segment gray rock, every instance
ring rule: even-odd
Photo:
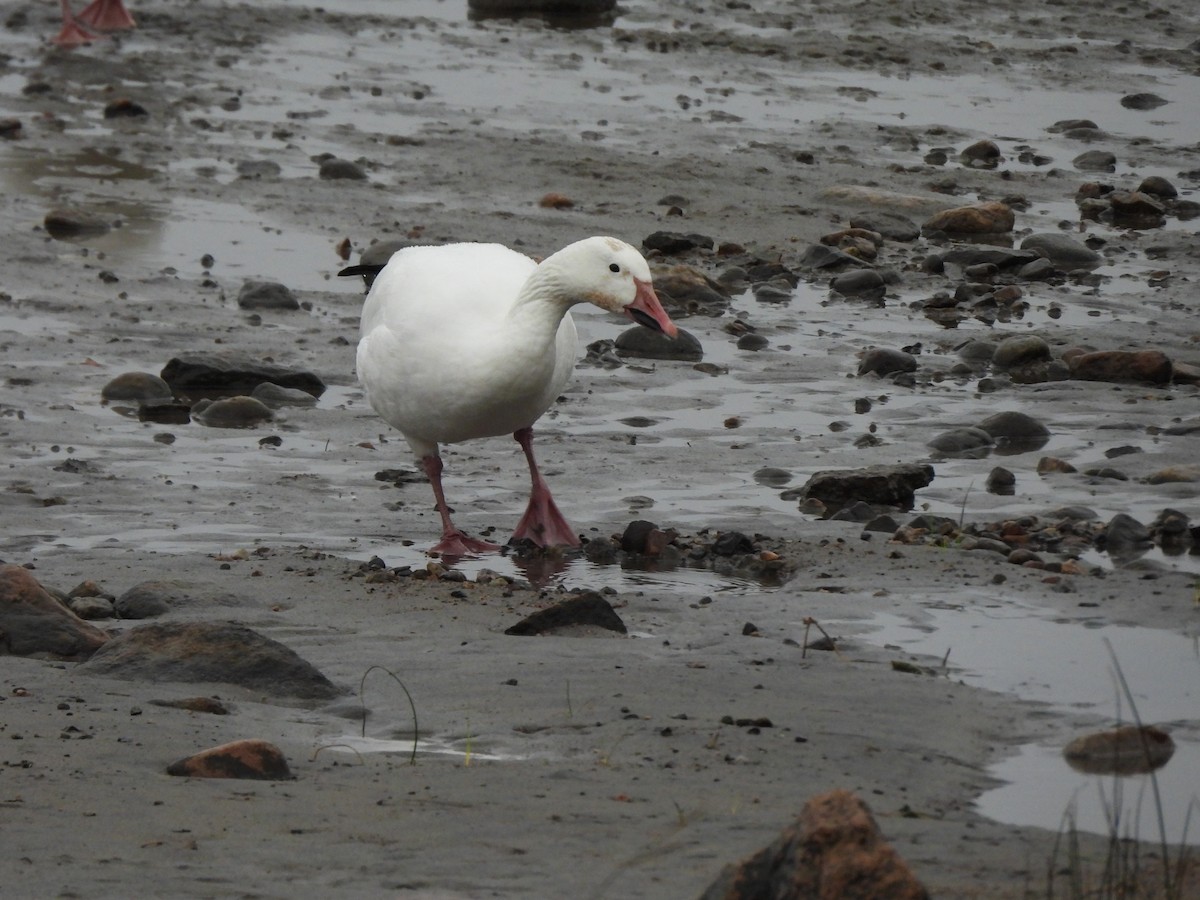
[[[164,681],[190,683],[220,683],[236,685],[272,696],[322,700],[332,699],[344,693],[315,668],[289,648],[240,624],[213,622],[147,624],[130,629],[105,644],[79,671],[156,684]]]
[[[991,264],[1001,270],[1017,268],[1037,259],[1039,254],[1031,250],[980,246],[957,246],[942,255],[943,262],[966,268],[973,266]]]
[[[927,464],[902,464],[891,466],[881,465],[856,469],[828,470],[815,473],[800,490],[799,496],[804,499],[817,499],[833,510],[857,501],[909,509],[915,503],[915,491],[928,485],[934,479],[934,468]]]
[[[532,614],[506,630],[505,634],[517,636],[531,636],[547,634],[594,634],[593,628],[623,634],[627,633],[626,626],[609,602],[596,591],[587,591],[560,603]]]
[[[1120,103],[1124,108],[1142,111],[1147,111],[1155,109],[1163,105],[1166,105],[1169,101],[1155,94],[1147,92],[1141,92],[1128,95],[1122,97]]]
[[[971,427],[962,427],[948,431],[936,436],[928,442],[928,446],[944,456],[971,458],[981,458],[987,455],[994,444],[992,436],[981,428]]]
[[[1004,496],[1014,495],[1016,480],[1014,473],[998,465],[991,470],[986,481],[986,490],[992,494]]]
[[[886,285],[885,279],[878,271],[871,269],[858,269],[835,276],[830,282],[830,288],[834,291],[846,296],[877,298],[882,297],[885,291]]]
[[[873,348],[864,353],[856,373],[860,376],[871,373],[883,376],[900,372],[913,372],[917,370],[918,364],[916,358],[911,354],[902,350],[887,348]]]
[[[765,349],[769,344],[769,340],[765,337],[756,333],[748,333],[741,336],[736,343],[737,349],[755,352]]]
[[[96,596],[85,596],[71,599],[68,604],[71,611],[81,618],[87,620],[96,620],[113,618],[115,614],[113,601],[106,597]]]
[[[1094,171],[1111,172],[1115,171],[1117,161],[1115,155],[1109,151],[1095,150],[1088,150],[1074,158],[1073,165],[1083,171]]]
[[[691,233],[686,234],[674,232],[660,231],[647,236],[643,241],[643,247],[649,251],[657,251],[665,255],[675,255],[699,249],[711,250],[714,246],[713,238],[703,235]]]
[[[308,392],[295,388],[285,388],[270,382],[264,382],[255,387],[250,396],[271,409],[277,409],[285,407],[311,407],[317,405],[318,399]]]
[[[700,361],[703,357],[703,349],[698,339],[691,333],[683,329],[679,329],[676,338],[672,339],[653,329],[638,325],[624,331],[616,338],[614,346],[620,355],[653,359]]]
[[[244,160],[238,162],[235,167],[240,178],[259,180],[279,177],[282,172],[281,166],[273,160]]]
[[[1051,357],[1050,347],[1044,339],[1035,335],[1015,335],[1006,338],[997,345],[992,357],[993,365],[1005,369],[1037,362],[1048,361]]]
[[[43,221],[43,226],[48,234],[56,240],[68,240],[76,238],[94,237],[104,234],[110,230],[111,226],[109,222],[99,216],[81,210],[61,208],[47,213]]]
[[[821,244],[811,244],[802,254],[799,260],[801,267],[819,269],[830,269],[845,265],[860,266],[862,261],[857,258],[838,249]]]
[[[1104,531],[1104,549],[1113,557],[1119,559],[1139,556],[1152,546],[1152,536],[1148,528],[1133,517],[1123,513],[1117,513],[1107,524]]]
[[[221,354],[196,352],[182,354],[169,360],[160,375],[178,395],[197,396],[219,394],[228,395],[240,393],[250,394],[262,382],[270,382],[283,387],[300,389],[318,397],[325,391],[325,384],[319,377],[308,371],[257,361],[243,354],[233,353]]]
[[[274,419],[274,412],[259,400],[245,395],[215,400],[201,399],[192,406],[191,413],[192,419],[207,427],[226,428],[249,428]]]
[[[1021,248],[1035,250],[1065,270],[1084,269],[1092,269],[1104,263],[1101,255],[1068,235],[1053,233],[1036,233],[1028,236],[1021,242]]]
[[[996,442],[998,448],[1010,452],[1024,452],[1042,447],[1048,442],[1051,432],[1046,426],[1029,415],[1014,411],[1005,411],[990,416],[978,424],[978,428],[988,433]]]
[[[170,400],[173,396],[170,386],[160,376],[143,372],[127,372],[113,378],[102,388],[101,397],[105,402],[123,401],[148,402]]]
[[[319,165],[318,174],[321,179],[328,180],[367,180],[367,174],[359,165],[351,161],[334,157],[323,160]]]
[[[301,307],[298,300],[290,289],[278,282],[248,280],[243,284],[237,299],[238,306],[243,309],[266,310],[297,310]]]
[[[891,212],[866,210],[855,214],[849,218],[849,223],[852,228],[860,228],[875,232],[890,240],[901,242],[915,241],[920,235],[920,227],[912,220],[900,214]]]
[[[117,615],[124,619],[141,619],[152,618],[171,611],[198,610],[209,613],[215,608],[225,608],[245,605],[245,601],[238,596],[207,585],[168,579],[142,582],[132,587],[116,598],[113,605]]]

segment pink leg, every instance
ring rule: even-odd
[[[528,462],[532,483],[528,508],[514,531],[514,539],[526,538],[541,546],[565,546],[576,547],[580,545],[580,540],[558,509],[554,502],[547,484],[539,472],[532,450],[532,428],[524,428],[514,432],[514,437],[520,445]]]
[[[137,26],[121,0],[94,0],[83,9],[77,18],[83,22],[97,29],[106,31],[115,30],[132,29]]]
[[[67,0],[61,0],[62,19],[63,21],[62,28],[57,36],[52,39],[52,43],[62,47],[77,47],[99,39],[103,36],[89,32],[83,28],[72,13],[68,4]]]
[[[439,455],[435,454],[421,458],[421,463],[432,486],[436,502],[436,508],[442,520],[443,531],[441,540],[431,548],[431,552],[436,552],[446,556],[463,556],[480,553],[493,552],[500,549],[499,545],[485,541],[469,537],[455,527],[451,521],[449,508],[445,500],[441,478],[443,465]]]

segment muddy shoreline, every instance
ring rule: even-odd
[[[1102,632],[1126,625],[1194,636],[1196,557],[1152,554],[1131,568],[1090,552],[1079,575],[1011,565],[995,555],[865,536],[861,523],[825,521],[780,496],[821,469],[931,461],[938,473],[913,510],[979,523],[1085,504],[1103,521],[1124,512],[1147,524],[1168,507],[1200,521],[1196,480],[1152,482],[1161,471],[1195,465],[1195,383],[1017,382],[996,371],[961,369],[964,342],[1034,334],[1058,361],[1067,350],[1157,350],[1182,368],[1200,365],[1194,284],[1200,272],[1195,219],[1170,214],[1158,228],[1130,229],[1083,217],[1075,198],[1087,181],[1129,191],[1159,175],[1191,202],[1200,183],[1195,12],[1180,2],[1109,12],[1069,1],[1043,17],[990,6],[963,22],[935,4],[729,8],[629,3],[611,26],[564,32],[534,20],[474,22],[451,0],[421,0],[399,15],[365,1],[335,13],[305,6],[146,4],[138,31],[70,52],[49,48],[55,10],[1,2],[0,117],[21,123],[3,150],[0,443],[5,457],[0,557],[64,592],[87,579],[113,594],[164,576],[229,592],[240,600],[220,613],[289,645],[348,691],[346,702],[308,708],[223,685],[145,684],[76,672],[73,664],[5,657],[5,801],[20,819],[21,896],[119,896],[147,883],[170,884],[171,896],[697,896],[724,865],[768,845],[814,793],[845,786],[869,802],[884,832],[935,896],[1040,897],[1054,832],[984,819],[972,804],[995,783],[988,768],[1031,741],[1052,746],[1111,719],[1111,709],[978,689],[976,659],[917,655],[871,640],[881,614],[921,624],[936,610],[1017,610]],[[704,346],[705,362],[627,360],[622,367],[581,366],[559,405],[539,424],[539,453],[560,504],[585,537],[606,538],[637,518],[685,533],[766,534],[794,574],[781,588],[693,569],[646,573],[574,561],[542,586],[512,591],[433,579],[367,580],[363,562],[420,568],[438,527],[424,485],[374,477],[411,466],[403,441],[374,418],[353,377],[361,285],[336,278],[343,240],[354,258],[376,240],[498,240],[540,256],[589,233],[612,233],[637,244],[657,231],[706,234],[715,248],[663,259],[720,279],[744,255],[774,261],[796,276],[784,303],[744,285],[717,314],[676,317]],[[900,212],[919,224],[940,208],[1002,199],[1017,211],[1010,248],[1037,232],[1093,241],[1102,263],[1085,275],[1021,280],[1021,316],[966,316],[951,329],[925,312],[929,299],[971,279],[925,262],[958,244],[933,236],[884,241],[866,268],[895,273],[879,303],[836,293],[805,253],[860,213]],[[247,430],[140,421],[101,402],[102,387],[124,371],[159,372],[174,355],[223,349],[317,373],[328,387],[318,403]],[[500,439],[448,450],[447,483],[464,529],[504,536],[518,517],[526,487],[516,446]],[[241,736],[274,740],[288,755],[296,781],[254,785],[169,778],[164,768],[182,755]],[[631,632],[627,638],[512,638],[503,630],[569,589],[605,589]],[[1004,409],[1046,423],[1052,437],[1036,452],[936,458],[927,442]],[[394,686],[369,684],[368,741],[358,744],[354,692],[372,664],[399,673],[417,702],[426,749],[408,766],[409,708]],[[299,309],[246,311],[236,301],[245,280],[279,280],[297,295]],[[910,383],[858,371],[865,351],[908,348],[919,363]],[[55,241],[44,223],[54,209],[77,210],[102,222],[105,233]],[[832,624],[841,653],[802,653],[804,617]],[[200,694],[221,696],[233,713],[219,718],[151,704]],[[963,162],[960,151],[986,138],[1003,157],[992,169]],[[616,322],[582,314],[581,346],[619,334]],[[1083,171],[1072,161],[1093,148],[1113,153],[1115,172]],[[352,163],[364,179],[318,177],[329,156]],[[1195,718],[1167,719],[1180,745],[1200,743]],[[983,489],[997,464],[1016,476],[1012,495]],[[765,350],[740,350],[738,320],[766,340]],[[1053,127],[1084,116],[1099,126],[1082,137]],[[126,99],[148,114],[105,118],[104,108]],[[1121,101],[1148,92],[1168,102],[1147,111]],[[1039,472],[1041,456],[1065,459],[1075,473]],[[1056,646],[1032,642],[1013,654],[1054,655]],[[770,719],[757,734],[722,719]],[[896,672],[897,659],[933,670],[928,676]],[[504,557],[479,565],[525,575]],[[1103,841],[1084,838],[1094,865]]]

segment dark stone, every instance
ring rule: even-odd
[[[271,409],[277,409],[285,407],[314,407],[317,403],[317,398],[305,391],[295,388],[285,388],[270,382],[264,382],[255,387],[250,397]]]
[[[864,532],[882,532],[892,534],[900,527],[892,516],[885,514],[875,516],[864,524]]]
[[[941,255],[943,262],[966,268],[977,265],[991,264],[1002,270],[1017,268],[1037,259],[1039,254],[1030,249],[1016,249],[979,246],[957,246]]]
[[[351,161],[334,157],[323,160],[319,165],[318,174],[321,179],[330,180],[367,180],[367,174],[359,165]]]
[[[856,373],[860,376],[871,373],[884,376],[900,372],[915,372],[918,367],[917,359],[913,355],[902,350],[887,348],[873,348],[865,352]]]
[[[145,117],[149,115],[145,107],[134,101],[122,97],[105,105],[102,116],[107,120],[119,118],[136,118]]]
[[[1059,269],[1051,260],[1043,258],[1027,264],[1018,271],[1018,278],[1029,281],[1043,281],[1051,279],[1060,273]]]
[[[968,426],[951,430],[938,435],[928,442],[929,446],[944,456],[964,458],[981,458],[988,455],[994,444],[992,437],[989,433],[980,428]]]
[[[661,231],[653,233],[644,239],[643,246],[647,251],[657,251],[665,255],[676,255],[699,249],[711,250],[714,246],[713,239],[704,235]]]
[[[822,269],[827,269],[849,264],[858,267],[863,263],[857,258],[840,250],[819,243],[808,246],[801,256],[799,261],[800,265],[807,268]]]
[[[162,402],[152,401],[139,404],[138,413],[139,421],[147,421],[162,424],[174,424],[178,425],[187,424],[191,421],[190,412],[191,404],[171,400]]]
[[[755,471],[752,476],[754,481],[759,484],[772,487],[782,487],[789,483],[792,477],[792,473],[784,469],[773,467],[764,467]]]
[[[1127,775],[1144,774],[1159,769],[1171,759],[1175,750],[1175,744],[1170,734],[1155,726],[1126,725],[1109,731],[1091,733],[1072,740],[1063,750],[1063,756],[1072,769],[1091,775]]]
[[[616,0],[468,0],[468,9],[471,19],[502,18],[517,18],[535,15],[544,17],[549,24],[577,25],[604,24],[611,21],[616,8]]]
[[[680,328],[676,338],[671,338],[662,333],[648,327],[636,325],[623,332],[616,338],[614,346],[621,355],[641,358],[694,361],[703,359],[703,348],[698,339],[691,333]]]
[[[1021,248],[1034,250],[1065,270],[1084,269],[1092,269],[1104,263],[1101,255],[1068,235],[1053,233],[1036,233],[1028,236],[1021,243]]]
[[[713,543],[711,547],[711,553],[716,556],[730,556],[754,552],[754,546],[751,538],[741,532],[731,531],[720,534]]]
[[[899,242],[912,242],[920,236],[920,227],[909,218],[895,212],[866,210],[852,215],[849,220],[849,225],[853,228],[859,228],[875,232],[887,239]]]
[[[287,647],[240,624],[215,622],[149,624],[135,627],[113,638],[80,668],[92,673],[155,683],[166,681],[190,683],[211,682],[237,685],[270,696],[322,700],[332,699],[344,693],[314,667]]]
[[[1162,227],[1165,223],[1165,208],[1159,200],[1141,192],[1115,191],[1108,195],[1113,225],[1137,229],[1152,229]]]
[[[1095,150],[1088,150],[1074,158],[1073,165],[1078,169],[1085,171],[1096,171],[1111,172],[1115,171],[1117,161],[1115,155],[1109,151]]]
[[[807,801],[797,821],[785,829],[772,844],[738,864],[727,866],[699,900],[828,900],[881,900],[928,900],[929,894],[904,861],[884,839],[866,804],[849,790],[834,790]]]
[[[298,310],[300,306],[299,301],[291,290],[281,283],[276,282],[247,280],[243,285],[237,299],[238,306],[243,309],[268,310]]]
[[[833,510],[859,500],[869,503],[910,509],[915,503],[915,490],[926,486],[934,479],[934,467],[927,464],[903,464],[894,466],[880,465],[857,469],[829,470],[815,473],[801,489],[801,498],[820,500]]]
[[[983,139],[976,142],[963,149],[960,154],[960,159],[965,166],[976,168],[985,168],[989,169],[996,168],[1002,158],[1000,147],[993,140]]]
[[[110,639],[109,634],[83,620],[40,584],[32,574],[22,566],[0,564],[0,655],[49,658],[74,661],[87,659]]]
[[[597,591],[587,591],[531,615],[506,630],[505,634],[517,636],[533,636],[556,632],[562,629],[584,626],[596,627],[622,634],[627,633],[627,628],[613,608]]]
[[[1050,431],[1045,425],[1025,413],[1013,411],[1005,411],[993,415],[978,423],[978,428],[990,435],[996,442],[998,449],[1016,452],[1024,452],[1042,447],[1050,439]]]
[[[1135,557],[1147,551],[1152,546],[1152,536],[1148,528],[1128,514],[1118,513],[1107,523],[1103,535],[1103,549],[1111,556],[1117,559]]]
[[[60,208],[48,212],[44,218],[43,227],[52,238],[59,240],[67,240],[75,238],[99,236],[110,230],[109,222],[97,216],[79,210]]]
[[[1153,175],[1145,177],[1137,189],[1137,192],[1149,195],[1161,200],[1174,200],[1178,195],[1178,190],[1172,183],[1162,176]]]
[[[247,396],[237,396],[215,400],[203,399],[196,402],[191,409],[191,417],[196,421],[208,427],[228,428],[249,428],[275,418],[270,408],[258,400]]]
[[[1051,360],[1051,351],[1049,345],[1045,340],[1035,335],[1014,335],[1004,339],[995,348],[991,361],[998,367],[1005,369]]]
[[[326,386],[322,380],[311,372],[254,360],[242,354],[221,354],[198,352],[182,354],[170,360],[160,374],[176,394],[191,396],[249,394],[262,382],[270,382],[284,387],[299,389],[318,397],[324,392]]]
[[[1053,133],[1057,133],[1087,131],[1099,131],[1099,126],[1093,121],[1089,119],[1069,119],[1065,120],[1060,120],[1045,130]]]
[[[173,397],[170,386],[159,376],[143,372],[127,372],[113,378],[102,388],[101,397],[105,402],[120,401],[142,401],[169,400]]]
[[[185,609],[202,609],[210,611],[214,607],[231,607],[245,605],[245,601],[236,595],[206,585],[174,580],[157,580],[142,582],[130,588],[114,600],[114,610],[119,617],[125,619],[143,619],[156,617],[170,611],[177,611]]]
[[[644,520],[634,520],[627,525],[620,539],[620,549],[627,553],[644,554],[648,536],[657,529],[657,524]]]
[[[844,521],[860,523],[866,523],[876,518],[877,514],[875,508],[869,503],[862,501],[856,501],[841,508],[828,517],[830,521]]]
[[[238,162],[235,167],[240,178],[258,180],[278,177],[283,173],[280,164],[272,160],[244,160]]]
[[[1010,496],[1014,494],[1016,479],[1014,473],[1007,469],[997,466],[991,470],[986,481],[986,490],[991,494],[1003,496]]]
[[[741,336],[736,343],[737,348],[740,350],[755,352],[765,349],[769,346],[769,341],[765,336],[755,333],[748,333]]]
[[[835,276],[830,282],[830,289],[845,296],[864,297],[871,299],[883,298],[886,288],[886,283],[883,277],[878,271],[871,269],[857,269]]]
[[[1152,110],[1168,103],[1169,101],[1155,94],[1146,92],[1141,92],[1123,96],[1120,101],[1122,107],[1135,110],[1144,111]]]

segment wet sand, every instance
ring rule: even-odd
[[[871,642],[873,616],[919,618],[928,608],[1029,605],[1067,622],[1195,630],[1194,558],[1060,579],[971,553],[861,539],[861,525],[818,521],[753,477],[764,465],[788,470],[795,486],[819,469],[927,460],[929,438],[1003,408],[1027,411],[1052,427],[1048,447],[1015,457],[943,461],[917,502],[935,514],[986,520],[1076,503],[1149,521],[1166,506],[1198,517],[1195,483],[1145,485],[1147,474],[1194,460],[1195,437],[1163,432],[1198,415],[1196,388],[1061,382],[979,393],[976,378],[923,378],[914,389],[855,374],[862,349],[923,343],[923,372],[949,371],[965,337],[1031,332],[1059,347],[1152,348],[1195,365],[1195,225],[1180,219],[1146,232],[1077,224],[1074,191],[1088,179],[1128,187],[1159,173],[1186,193],[1196,188],[1194,12],[1121,16],[1070,3],[1043,19],[985,10],[964,23],[931,6],[899,14],[780,4],[698,13],[680,4],[631,5],[611,28],[564,32],[534,23],[469,23],[456,3],[420,2],[401,20],[392,8],[136,7],[140,31],[72,52],[47,49],[54,10],[4,4],[0,112],[22,121],[22,138],[4,143],[1,443],[5,460],[0,557],[64,591],[89,578],[116,595],[145,579],[172,577],[233,591],[245,602],[220,612],[287,644],[351,692],[372,664],[402,677],[420,714],[419,762],[407,765],[412,723],[402,692],[378,672],[367,685],[368,742],[359,741],[353,694],[329,709],[292,706],[220,685],[141,684],[86,675],[67,663],[5,658],[5,803],[22,826],[15,838],[22,896],[117,896],[158,883],[172,896],[696,896],[724,865],[767,845],[813,795],[838,786],[856,790],[935,896],[1040,897],[1054,833],[990,822],[971,806],[992,783],[987,769],[1025,742],[1063,743],[1112,712],[1033,703],[969,686],[972,659],[919,659],[935,676],[893,671],[909,654]],[[725,316],[682,318],[720,374],[675,361],[583,369],[539,428],[539,451],[561,507],[585,536],[617,533],[634,517],[678,529],[758,532],[784,542],[796,577],[779,589],[698,572],[629,573],[576,561],[542,590],[504,592],[408,578],[368,585],[359,564],[377,554],[390,566],[419,565],[438,528],[425,485],[391,486],[374,473],[411,465],[404,442],[373,416],[353,378],[360,285],[334,278],[342,238],[359,251],[375,239],[498,240],[539,255],[594,232],[639,241],[656,230],[699,232],[790,261],[861,208],[840,185],[960,202],[1024,196],[1017,229],[1099,235],[1107,241],[1099,284],[1026,285],[1031,308],[1021,321],[943,329],[909,307],[954,283],[920,271],[927,243],[888,243],[881,261],[902,274],[881,310],[832,296],[818,274],[784,306],[739,297]],[[157,371],[180,352],[228,349],[315,372],[330,386],[320,403],[249,431],[143,423],[99,401],[102,386],[122,371]],[[517,446],[500,439],[449,449],[446,485],[464,528],[504,535],[518,518],[526,486]],[[629,638],[513,638],[502,632],[566,588],[611,586]],[[297,780],[272,784],[171,779],[164,768],[184,754],[237,737],[268,738],[285,750]],[[1036,459],[1047,452],[1086,469],[1126,445],[1125,481],[1038,477]],[[80,208],[120,227],[76,242],[51,241],[40,223],[58,207]],[[305,308],[251,315],[235,303],[244,279],[283,281]],[[998,141],[1006,161],[993,171],[924,161],[931,148],[962,148],[983,137]],[[219,719],[151,704],[200,693],[221,695],[234,711]],[[802,652],[805,616],[836,624],[841,654]],[[1104,134],[1086,145],[1047,130],[1056,120],[1090,115]],[[736,314],[770,340],[767,352],[739,352],[725,326]],[[1098,145],[1118,156],[1115,174],[1081,173],[1071,158]],[[365,181],[318,179],[321,154],[358,162]],[[1018,474],[1014,496],[989,495],[980,485],[997,463]],[[618,335],[623,324],[582,313],[581,344]],[[104,105],[124,97],[143,105],[147,117],[103,119]],[[1128,110],[1119,100],[1144,90],[1171,101],[1150,113]],[[1197,742],[1196,722],[1171,722],[1178,742]],[[537,205],[552,190],[575,201],[569,210]],[[721,719],[770,719],[757,732]],[[1023,146],[1053,162],[1022,162]],[[873,425],[881,443],[855,446]]]

